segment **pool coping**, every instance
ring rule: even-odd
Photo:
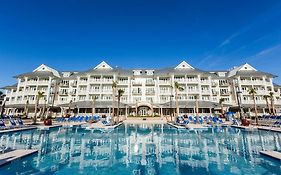
[[[281,161],[281,152],[273,151],[260,151],[260,154],[271,158],[276,159],[280,161]]]
[[[20,131],[30,130],[37,129],[37,126],[27,126],[25,127],[17,128],[2,130],[0,130],[0,134],[4,134],[9,133]]]
[[[25,157],[36,153],[39,151],[37,150],[28,150],[18,149],[20,150],[15,150],[2,154],[0,154],[0,167],[1,167],[10,163],[14,161]]]

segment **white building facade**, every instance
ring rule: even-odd
[[[43,97],[40,98],[38,107],[41,114],[47,113],[50,108],[54,111],[53,115],[65,115],[66,113],[75,115],[86,114],[98,114],[110,115],[113,111],[116,116],[117,100],[117,90],[121,89],[125,92],[120,99],[120,114],[127,116],[146,116],[150,115],[159,116],[165,116],[174,115],[176,111],[176,96],[177,97],[181,115],[193,115],[196,113],[195,102],[198,101],[199,115],[212,115],[220,110],[221,106],[218,101],[223,97],[225,110],[236,110],[241,107],[244,113],[253,114],[254,110],[253,99],[248,90],[252,88],[257,89],[256,102],[259,115],[267,114],[269,110],[264,96],[273,91],[273,99],[267,101],[274,104],[274,109],[278,114],[281,102],[280,95],[280,86],[274,84],[273,80],[276,76],[269,73],[262,72],[257,70],[249,64],[245,64],[226,71],[205,71],[197,69],[193,67],[184,61],[175,67],[162,69],[127,69],[113,68],[104,61],[95,67],[87,71],[80,72],[68,71],[60,72],[43,64],[31,72],[15,76],[17,80],[17,84],[5,87],[6,93],[5,114],[10,115],[21,115],[27,112],[30,116],[34,115],[34,108],[38,94],[38,92],[44,92]],[[176,82],[184,89],[176,95],[175,82]],[[113,82],[116,82],[115,92],[113,89]]]

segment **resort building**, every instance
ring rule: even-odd
[[[118,99],[117,95],[119,89],[124,90],[120,100],[120,115],[126,116],[171,116],[176,114],[176,107],[179,106],[179,111],[181,115],[195,115],[198,109],[199,115],[213,115],[221,111],[220,99],[224,99],[223,106],[225,110],[238,111],[240,110],[247,115],[254,116],[254,100],[248,91],[253,88],[256,88],[255,100],[258,110],[258,115],[268,114],[270,110],[279,113],[281,104],[280,93],[281,87],[273,83],[273,80],[276,76],[269,73],[262,72],[256,69],[247,63],[231,69],[223,71],[204,71],[193,67],[185,61],[174,67],[161,69],[124,69],[112,67],[103,61],[98,65],[86,71],[81,72],[69,71],[59,71],[43,64],[31,72],[25,73],[15,76],[18,82],[14,85],[4,87],[6,94],[5,114],[10,115],[20,115],[27,114],[30,116],[34,115],[35,105],[38,98],[38,108],[41,114],[47,113],[51,108],[55,116],[68,114],[75,115],[90,114],[109,115],[117,113]],[[176,82],[182,88],[179,91],[175,86]],[[272,97],[263,98],[271,93]],[[38,92],[43,92],[42,96],[38,96]]]

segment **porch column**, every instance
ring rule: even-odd
[[[193,112],[195,117],[196,115],[196,107],[193,107],[194,111]]]
[[[164,108],[160,107],[160,116],[162,120],[163,118],[163,109]]]
[[[211,117],[212,115],[212,108],[209,108],[209,111]]]
[[[126,104],[125,111],[125,117],[127,120],[128,114],[128,109]]]

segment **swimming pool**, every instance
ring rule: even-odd
[[[0,168],[0,175],[23,173],[21,174],[67,174],[124,175],[151,175],[155,174],[159,175],[216,174],[264,174],[280,174],[281,162],[260,155],[258,151],[265,150],[274,150],[281,151],[281,133],[262,131],[254,131],[250,132],[230,127],[216,127],[205,130],[190,131],[188,130],[178,130],[167,125],[145,125],[147,124],[138,125],[128,124],[120,126],[114,130],[103,131],[95,130],[86,130],[80,127],[68,128],[54,128],[48,131],[31,130],[5,135],[1,135],[0,144],[21,149],[38,149],[39,153],[14,162]]]

